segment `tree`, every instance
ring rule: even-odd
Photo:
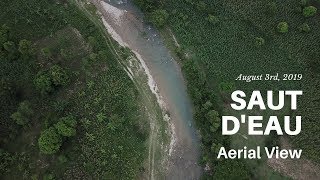
[[[62,48],[61,50],[60,48],[60,54],[63,58],[68,59],[70,59],[71,55],[70,57],[70,52],[66,49]]]
[[[66,156],[65,155],[61,155],[57,157],[59,158],[58,159],[59,163],[63,164],[67,162],[68,160]]]
[[[211,152],[215,154],[218,154],[221,147],[223,147],[223,145],[219,143],[215,144],[217,143],[212,143],[211,148]]]
[[[150,12],[151,10],[155,9],[157,5],[156,2],[157,1],[151,0],[134,0],[134,3],[138,5],[142,10],[146,12]]]
[[[0,149],[0,160],[1,158],[0,165],[0,173],[2,174],[8,172],[9,172],[9,167],[15,162],[16,158],[13,154],[11,154],[8,152],[2,149]]]
[[[58,133],[63,136],[68,137],[74,136],[76,133],[76,132],[75,128],[71,127],[68,126],[65,122],[61,121],[57,123],[53,126],[56,128]]]
[[[265,44],[265,40],[261,37],[256,37],[255,40],[255,45],[257,46],[261,46]]]
[[[210,129],[211,132],[216,132],[220,126],[221,122],[221,120],[219,116],[219,113],[218,112],[214,110],[210,110],[205,116],[210,123],[211,124]]]
[[[107,117],[104,115],[105,114],[101,112],[96,115],[98,122],[101,122],[105,121]]]
[[[118,116],[119,115],[112,115],[109,120],[109,122],[107,126],[107,128],[113,131],[116,130],[116,129],[121,127],[124,121],[124,119],[123,118]]]
[[[307,5],[309,0],[301,0],[300,3],[301,6],[306,6]]]
[[[209,14],[207,18],[208,21],[212,24],[216,24],[220,21],[219,20],[216,16]]]
[[[21,102],[19,106],[18,111],[25,115],[25,116],[29,116],[30,118],[31,114],[32,116],[34,112],[31,107],[31,103],[30,102],[26,100],[26,101]]]
[[[309,7],[305,7],[303,10],[303,15],[306,17],[311,17],[315,15],[316,15],[317,11],[317,8],[313,6],[307,6]]]
[[[222,93],[226,93],[229,94],[236,89],[235,86],[234,82],[222,82],[219,84],[219,88]],[[263,45],[264,43],[264,39],[262,38],[255,38],[255,44],[259,46]]]
[[[48,48],[42,48],[41,51],[42,55],[49,59],[50,58],[52,57],[52,53],[50,49]]]
[[[66,117],[60,118],[58,124],[57,122],[54,126],[59,134],[66,137],[70,137],[75,135],[76,134],[76,130],[75,128],[77,123],[74,117],[72,116],[68,116]]]
[[[64,69],[57,65],[55,65],[51,67],[49,71],[50,76],[54,85],[58,86],[60,85],[64,85],[68,84],[69,80],[69,77]]]
[[[226,160],[219,161],[219,162],[216,166],[216,168],[213,179],[233,179],[242,180],[251,179],[249,178],[250,176],[249,171],[246,166],[245,162],[242,161],[244,160],[234,160],[224,159]]]
[[[304,23],[298,27],[299,31],[302,32],[310,32],[311,28],[310,27],[307,23]]]
[[[41,153],[48,154],[53,154],[57,152],[60,148],[62,143],[62,139],[60,135],[60,133],[59,135],[54,127],[50,127],[50,128],[45,130],[42,132],[41,133],[39,140],[38,138],[38,142],[39,148]]]
[[[61,113],[66,109],[69,104],[70,103],[66,100],[58,100],[53,104],[53,108],[57,113]]]
[[[276,14],[277,10],[277,7],[275,2],[270,2],[267,4],[267,8],[266,13],[272,16]]]
[[[17,57],[17,51],[15,43],[11,41],[6,41],[8,42],[3,43],[3,47],[4,49],[7,53],[7,59],[11,60],[15,60]]]
[[[53,90],[54,90],[52,81],[48,74],[47,74],[44,72],[39,72],[34,80],[35,87],[42,93],[45,94],[53,92]]]
[[[280,22],[277,27],[278,32],[283,33],[287,33],[288,31],[289,26],[288,26],[287,22]]]
[[[30,120],[30,119],[34,112],[33,111],[31,107],[31,105],[29,101],[24,101],[20,103],[17,111],[11,115],[11,118],[19,125],[26,125]]]
[[[8,41],[9,37],[9,32],[10,28],[4,24],[0,29],[0,45],[2,45],[6,42]]]
[[[21,54],[25,56],[29,56],[33,54],[33,50],[31,41],[25,40],[26,39],[22,40],[19,43],[19,47],[18,49]]]
[[[96,62],[96,61],[98,58],[98,54],[94,53],[92,53],[89,55],[89,59],[94,62]]]
[[[3,47],[7,52],[11,53],[15,53],[16,51],[16,47],[14,43],[15,42],[10,41],[6,41],[8,42],[3,43]]]
[[[88,37],[88,41],[89,45],[93,48],[91,49],[96,49],[97,43],[96,38],[92,36],[90,36]]]
[[[53,174],[46,174],[43,176],[43,180],[54,180],[55,178]]]
[[[1,99],[3,96],[3,98],[9,95],[10,95],[14,94],[13,90],[12,85],[9,79],[5,78],[2,77],[0,81],[0,95]]]
[[[209,99],[205,104],[203,104],[204,111],[205,110],[209,110],[213,105],[210,101]]]
[[[29,120],[24,115],[23,117],[22,113],[18,112],[13,113],[10,117],[16,122],[16,124],[24,126],[22,125],[26,125]]]
[[[53,92],[55,86],[64,85],[68,84],[69,80],[69,77],[64,69],[57,65],[53,65],[49,70],[50,71],[43,71],[39,72],[34,80],[34,83],[37,89],[39,90],[44,94]]]
[[[76,128],[77,123],[76,119],[71,115],[64,117],[59,120],[64,122],[69,126],[74,128],[75,126]]]
[[[206,3],[203,1],[199,1],[196,5],[197,9],[200,11],[204,11],[206,8]]]
[[[168,19],[169,15],[167,11],[162,9],[158,9],[158,10],[153,11],[150,16],[150,20],[155,26],[159,28],[163,27],[166,23]]]

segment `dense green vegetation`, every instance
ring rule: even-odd
[[[142,163],[144,159],[146,147],[147,129],[145,129],[143,116],[140,112],[140,97],[131,80],[122,69],[100,30],[80,12],[71,1],[56,0],[52,1],[46,0],[37,1],[1,0],[0,5],[1,14],[0,19],[0,74],[1,78],[0,101],[1,105],[0,128],[0,179],[135,179],[143,170]]]
[[[287,22],[280,22],[277,27],[278,31],[278,32],[283,33],[287,33],[289,29],[289,26]]]
[[[313,6],[306,6],[308,7],[304,7],[303,10],[303,15],[306,17],[310,17],[315,16],[317,12],[317,8]]]
[[[163,27],[166,23],[169,16],[169,15],[166,10],[156,10],[150,14],[150,21],[159,28]]]
[[[319,44],[320,36],[318,32],[320,25],[317,10],[320,6],[319,1],[309,0],[259,1],[201,0],[194,1],[188,0],[161,1],[145,0],[135,0],[136,4],[148,15],[156,11],[165,10],[170,13],[166,26],[171,28],[181,47],[176,47],[176,53],[180,58],[184,73],[188,83],[188,87],[195,109],[195,120],[202,137],[203,153],[202,164],[212,168],[203,175],[207,178],[216,178],[233,179],[237,175],[246,178],[282,178],[265,164],[265,160],[261,161],[237,161],[235,166],[234,161],[216,160],[217,150],[221,146],[229,148],[234,147],[234,141],[242,145],[250,146],[251,141],[260,142],[256,144],[269,146],[278,144],[278,138],[275,134],[266,139],[246,140],[240,136],[222,136],[218,125],[219,117],[215,112],[220,115],[233,113],[226,107],[230,102],[230,92],[235,89],[239,89],[247,91],[258,90],[302,89],[304,93],[299,112],[303,117],[301,134],[295,137],[289,137],[295,146],[304,150],[303,157],[319,162],[320,157],[319,144],[320,131],[316,123],[319,119],[319,62]],[[303,81],[258,81],[248,83],[234,80],[240,74],[251,75],[268,74],[278,73],[281,79],[283,74],[303,73]],[[287,110],[284,114],[291,113]]]

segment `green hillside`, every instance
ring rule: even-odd
[[[249,0],[242,1],[230,0],[201,0],[193,1],[189,0],[155,1],[135,0],[136,4],[142,9],[149,21],[158,27],[166,38],[168,47],[175,52],[181,63],[188,85],[189,94],[192,98],[195,109],[195,120],[202,137],[203,151],[202,162],[204,166],[211,167],[204,176],[205,178],[232,179],[241,177],[245,179],[250,178],[254,179],[263,177],[267,179],[284,178],[266,165],[266,160],[258,161],[247,161],[217,160],[216,156],[220,146],[231,148],[241,146],[263,145],[261,146],[280,145],[278,136],[269,136],[264,138],[252,136],[247,140],[239,136],[221,136],[220,116],[233,114],[239,115],[228,107],[231,101],[230,94],[233,90],[239,89],[248,92],[255,90],[284,90],[289,89],[304,90],[304,95],[300,102],[299,111],[294,113],[303,116],[302,131],[297,137],[284,137],[289,139],[294,147],[304,149],[303,158],[319,163],[320,156],[319,145],[319,127],[315,124],[319,119],[319,69],[320,35],[318,31],[320,27],[318,10],[320,6],[319,1],[313,0],[288,0],[280,1],[272,0],[268,1],[262,0],[253,1]],[[279,73],[279,78],[283,79],[283,74],[302,74],[302,80],[278,81],[256,81],[248,82],[235,80],[240,74],[247,75],[274,74]],[[175,44],[171,39],[173,34],[180,45]],[[294,115],[291,111],[285,110],[279,113]],[[254,112],[265,116],[269,113]]]
[[[148,130],[144,124],[145,119],[141,112],[140,96],[133,83],[119,64],[113,51],[107,43],[102,32],[72,3],[62,0],[43,0],[39,1],[33,0],[26,1],[18,0],[1,0],[0,5],[0,58],[1,94],[0,141],[0,179],[134,179],[143,171],[142,163],[145,157]],[[123,50],[122,57],[128,55]]]

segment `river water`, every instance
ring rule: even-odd
[[[110,5],[104,7],[106,12],[102,14],[107,22],[126,45],[132,50],[139,54],[146,64],[157,85],[159,92],[165,103],[170,114],[172,123],[174,126],[174,133],[176,137],[175,145],[169,160],[168,172],[166,174],[166,179],[199,179],[201,174],[201,167],[197,165],[200,153],[200,143],[194,125],[192,111],[192,105],[187,93],[185,83],[179,66],[170,54],[169,50],[166,47],[157,30],[149,24],[144,22],[143,15],[139,9],[133,5],[132,1],[106,0],[104,1]],[[114,14],[112,18],[110,14]]]

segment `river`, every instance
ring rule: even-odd
[[[143,15],[139,9],[133,5],[132,1],[107,0],[103,3],[98,0],[94,0],[95,4],[100,3],[100,10],[105,20],[105,26],[114,32],[115,38],[120,44],[125,45],[141,57],[150,71],[150,73],[157,85],[158,91],[166,105],[167,110],[170,113],[171,121],[174,127],[175,142],[173,148],[171,156],[170,154],[167,170],[165,174],[166,179],[184,180],[191,179],[200,179],[202,170],[198,164],[200,153],[200,144],[198,135],[193,123],[192,105],[187,93],[185,83],[179,66],[170,54],[159,34],[157,30],[149,24],[144,22]]]

